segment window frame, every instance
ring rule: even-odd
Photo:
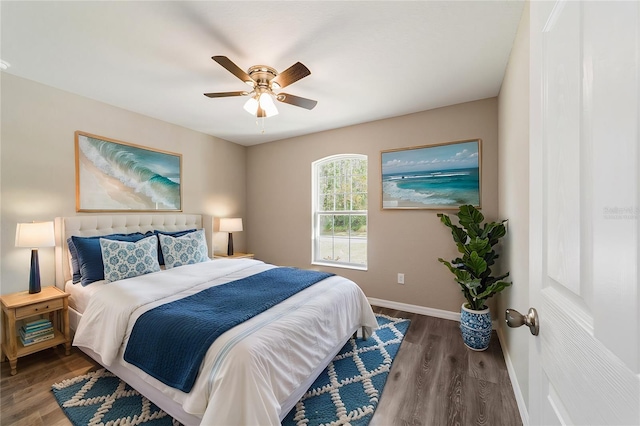
[[[364,154],[337,154],[318,159],[312,163],[312,247],[311,264],[316,265],[367,271],[368,269],[368,206],[369,202],[368,179],[369,175],[368,166],[368,156]],[[349,159],[366,160],[366,188],[364,192],[367,196],[366,205],[366,210],[319,210],[320,188],[320,167],[326,164]],[[367,226],[367,234],[364,238],[366,246],[365,252],[366,256],[366,263],[364,264],[330,260],[316,258],[319,254],[320,233],[321,229],[320,222],[320,218],[325,215],[354,216],[364,215]],[[351,250],[351,241],[353,237],[349,234],[349,250]],[[334,196],[337,194],[334,188]],[[349,233],[351,233],[350,225],[349,227]],[[353,181],[351,185],[353,188]]]

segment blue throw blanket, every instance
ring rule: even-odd
[[[266,310],[310,286],[334,274],[291,268],[275,268],[255,275],[204,290],[196,294],[157,307],[146,312],[137,319],[125,351],[124,359],[167,385],[186,392],[190,391],[194,384],[202,361],[211,344],[224,332]]]

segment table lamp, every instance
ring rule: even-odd
[[[27,247],[32,249],[31,256],[31,265],[29,283],[29,293],[33,294],[41,292],[40,276],[38,254],[38,248],[43,247],[51,247],[55,246],[54,228],[53,222],[35,222],[31,223],[17,223],[15,247]]]
[[[221,218],[220,221],[219,232],[229,232],[228,241],[228,248],[227,255],[231,257],[234,253],[232,232],[238,232],[243,231],[243,226],[241,218]]]

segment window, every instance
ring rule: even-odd
[[[313,163],[313,256],[312,263],[358,269],[367,269],[367,155],[343,154],[324,158]]]

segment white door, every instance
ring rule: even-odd
[[[640,425],[640,332],[639,247],[640,151],[639,146],[640,101],[639,90],[640,2],[551,2],[531,1],[530,195],[530,261],[531,305],[537,308],[540,319],[540,335],[531,338],[530,365],[530,424]]]

